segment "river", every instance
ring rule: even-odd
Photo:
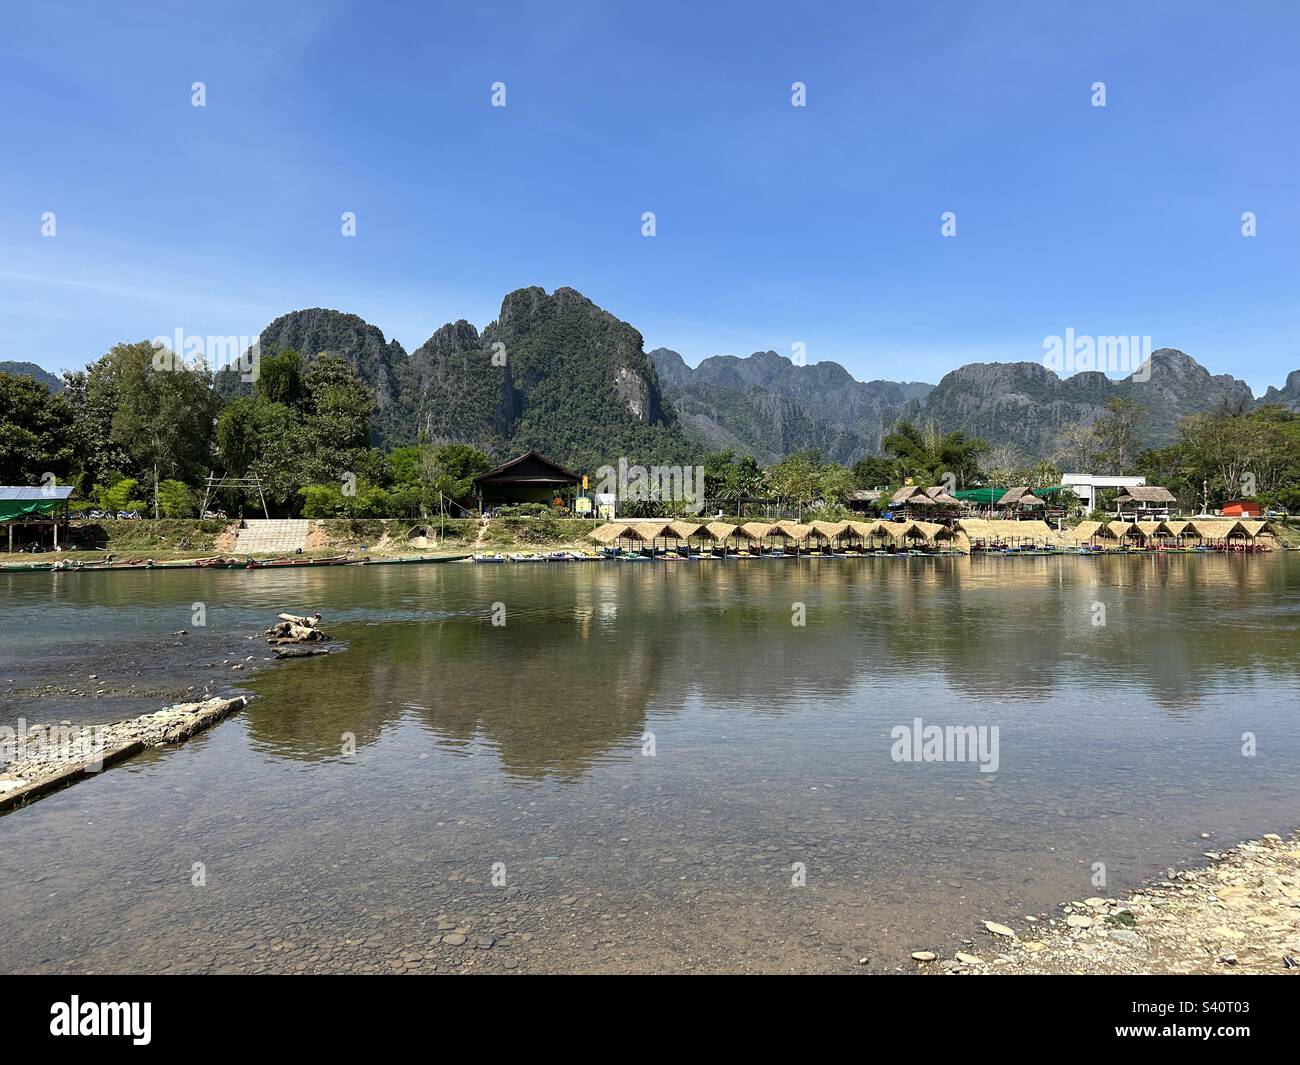
[[[193,692],[249,691],[249,708],[180,748],[145,755],[0,819],[0,972],[893,971],[916,949],[958,950],[986,918],[1016,924],[1077,897],[1115,895],[1205,850],[1300,822],[1300,555],[1260,556],[813,559],[730,562],[345,567],[291,572],[181,571],[0,574],[0,722],[127,717]],[[248,639],[283,610],[322,613],[338,654],[266,666],[265,642]],[[900,761],[900,737],[916,720],[983,731],[984,759]]]

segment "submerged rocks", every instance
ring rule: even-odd
[[[28,729],[21,754],[9,762],[0,776],[0,811],[33,800],[128,758],[148,747],[160,747],[180,742],[245,706],[247,697],[237,696],[173,705],[157,712],[118,722],[81,728],[38,726]]]

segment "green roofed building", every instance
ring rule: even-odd
[[[36,539],[39,543],[48,532],[55,548],[59,547],[59,527],[68,522],[68,501],[74,489],[70,486],[51,485],[47,487],[17,486],[0,486],[0,522],[6,526],[8,551],[14,551],[15,530],[19,530],[22,540]]]

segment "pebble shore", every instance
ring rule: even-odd
[[[1166,877],[1122,899],[1094,897],[1065,904],[1060,915],[1047,920],[1027,916],[1019,929],[990,920],[983,923],[983,939],[970,941],[970,949],[943,960],[933,951],[915,951],[911,958],[922,973],[979,975],[1022,974],[1300,974],[1300,834],[1292,833],[1289,840],[1273,833],[1220,851],[1204,851],[1209,867],[1166,871]]]

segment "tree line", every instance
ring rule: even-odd
[[[429,516],[472,503],[474,477],[495,463],[485,451],[467,444],[437,441],[379,451],[368,445],[374,394],[344,358],[326,353],[308,361],[293,350],[263,355],[251,394],[222,400],[210,371],[147,341],[117,346],[82,370],[64,374],[61,393],[31,378],[0,373],[0,484],[72,483],[84,506],[173,518],[197,515],[208,474],[258,478],[274,516]],[[710,504],[734,515],[747,500],[767,500],[800,514],[815,507],[829,514],[846,511],[855,491],[866,488],[891,493],[903,484],[1045,488],[1060,483],[1062,470],[1140,474],[1171,489],[1186,509],[1246,497],[1269,506],[1300,510],[1300,416],[1280,406],[1219,410],[1180,419],[1176,443],[1156,450],[1141,447],[1147,412],[1131,400],[1112,399],[1100,419],[1064,427],[1051,460],[1033,458],[955,430],[901,420],[882,438],[881,453],[848,465],[824,461],[818,449],[799,451],[764,469],[752,456],[730,450],[703,456],[704,494]],[[261,511],[257,498],[229,490],[212,503],[232,513]],[[648,500],[628,509],[648,516],[671,513],[669,501]]]

